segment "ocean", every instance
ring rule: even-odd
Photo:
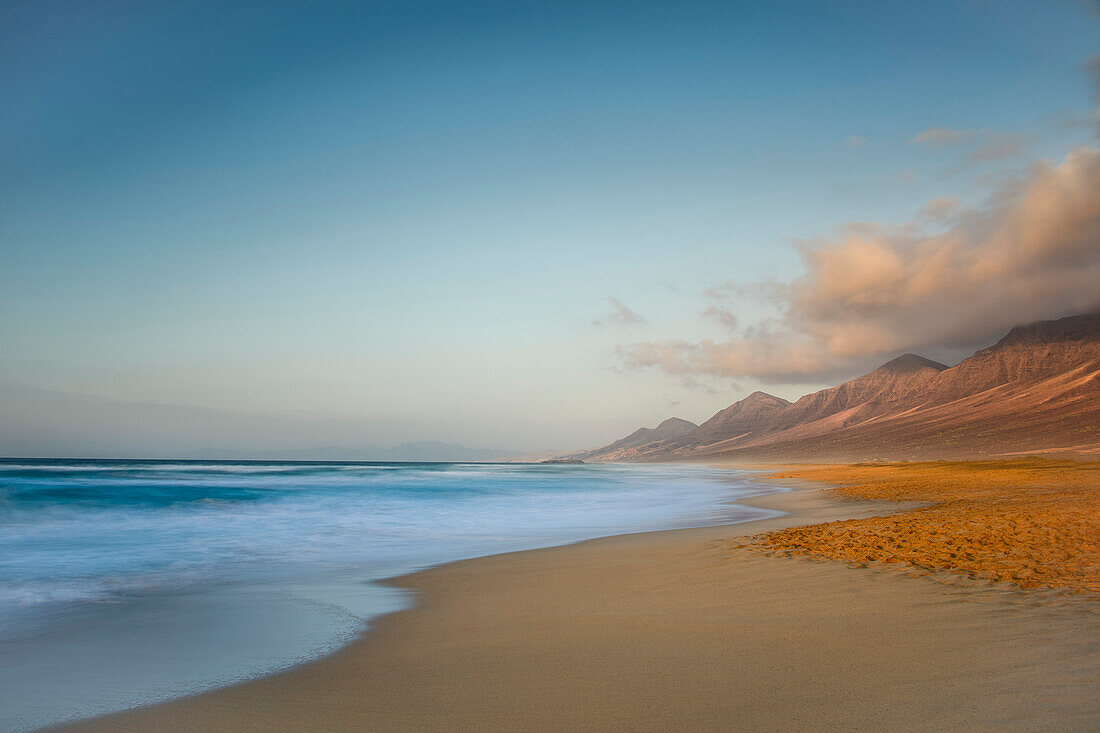
[[[449,561],[509,551],[558,545],[606,535],[752,520],[776,513],[733,503],[738,497],[775,490],[753,483],[751,475],[702,466],[371,463],[0,459],[0,731],[21,731],[188,694],[277,671],[329,653],[368,629],[372,618],[406,607],[415,600],[375,581]]]

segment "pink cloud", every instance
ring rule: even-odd
[[[1025,179],[1002,187],[979,209],[959,212],[956,201],[933,200],[913,221],[905,225],[855,224],[846,227],[837,237],[801,245],[801,254],[808,275],[781,290],[783,317],[777,327],[721,341],[639,343],[619,348],[627,363],[637,367],[653,366],[675,374],[706,374],[780,380],[809,378],[847,368],[868,358],[933,347],[970,346],[984,343],[1016,324],[1100,309],[1100,150],[1079,147],[1058,164],[1036,164]],[[946,231],[927,233],[921,227],[929,220],[952,224]]]

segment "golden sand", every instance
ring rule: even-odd
[[[1100,594],[1100,463],[1032,459],[802,467],[775,474],[774,479],[805,479],[839,485],[831,491],[844,497],[932,502],[929,506],[889,516],[845,520],[766,533],[755,538],[753,545],[791,555],[807,555],[861,564],[874,562],[901,563],[928,571],[953,571],[988,580],[1012,582],[1024,588],[1051,588]]]
[[[327,657],[278,674],[215,691],[75,724],[66,733],[235,733],[385,731],[790,731],[965,731],[969,732],[1100,731],[1100,607],[1084,598],[1029,595],[1008,584],[976,583],[955,587],[894,573],[854,572],[841,563],[807,562],[734,548],[749,536],[793,526],[875,515],[898,507],[887,502],[840,501],[816,488],[800,487],[793,491],[752,498],[749,503],[787,513],[751,523],[620,536],[549,549],[485,557],[434,568],[394,581],[418,593],[417,607],[379,619],[362,639]]]

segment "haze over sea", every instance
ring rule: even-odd
[[[0,467],[0,730],[25,730],[57,720],[105,712],[180,695],[271,672],[325,654],[356,636],[373,617],[411,603],[400,591],[370,582],[439,563],[488,554],[555,545],[612,534],[756,519],[772,512],[728,503],[738,497],[770,491],[741,475],[702,466],[577,465],[38,460],[4,459]]]

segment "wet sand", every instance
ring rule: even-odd
[[[69,726],[72,731],[436,731],[508,730],[971,731],[1100,730],[1100,604],[1089,598],[977,580],[947,584],[902,573],[852,569],[842,562],[764,555],[738,544],[747,535],[789,527],[895,512],[904,507],[895,502],[839,500],[805,483],[797,489],[744,502],[791,512],[780,518],[729,526],[620,536],[563,547],[486,557],[435,568],[392,581],[420,596],[416,608],[382,618],[365,637],[331,656],[261,680]]]

